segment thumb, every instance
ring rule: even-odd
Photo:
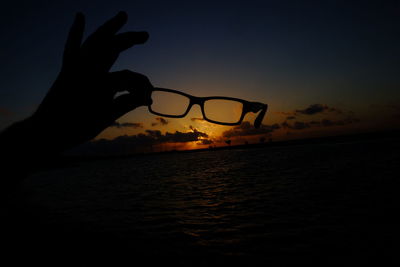
[[[112,109],[112,116],[116,119],[128,112],[140,106],[148,105],[152,104],[151,95],[153,87],[149,80],[145,75],[127,70],[121,70],[123,71],[112,72],[108,74],[108,79],[110,86],[114,92],[128,91],[129,93],[121,95],[113,100]]]
[[[130,93],[119,96],[118,97],[114,99],[112,107],[112,115],[115,120],[134,109],[141,106],[148,106],[152,104],[151,94],[151,90],[141,90],[134,93]]]

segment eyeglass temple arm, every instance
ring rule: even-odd
[[[261,108],[261,111],[255,120],[254,125],[255,128],[259,128],[261,125],[263,119],[267,111],[269,105],[257,102],[252,102],[252,103],[254,107],[251,111],[255,113],[259,111]]]

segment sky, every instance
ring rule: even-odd
[[[32,114],[38,106],[58,74],[67,33],[76,13],[83,12],[86,17],[86,36],[119,11],[127,11],[129,18],[122,30],[147,30],[151,37],[145,45],[134,47],[122,53],[112,70],[127,69],[146,74],[154,86],[176,89],[196,96],[220,95],[265,103],[270,106],[259,130],[252,127],[256,115],[248,114],[241,125],[231,127],[212,124],[203,120],[199,107],[195,106],[184,119],[164,118],[151,114],[145,106],[128,113],[100,134],[91,145],[137,151],[143,150],[150,151],[176,149],[191,149],[227,145],[228,139],[233,144],[260,142],[395,129],[400,129],[400,33],[400,1],[183,1],[40,1],[14,1],[3,5],[0,11],[0,33],[3,40],[0,45],[0,130]]]

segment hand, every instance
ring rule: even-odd
[[[39,127],[41,137],[49,142],[49,146],[57,145],[62,150],[92,139],[121,116],[139,106],[152,104],[150,96],[152,85],[144,75],[126,70],[115,72],[108,72],[121,52],[137,44],[142,44],[148,40],[148,32],[128,32],[117,34],[117,31],[127,22],[127,13],[121,12],[99,28],[82,43],[85,22],[83,14],[78,13],[72,26],[66,43],[61,72],[40,106],[30,120],[33,127]],[[120,91],[129,91],[130,93],[114,98],[115,94]]]

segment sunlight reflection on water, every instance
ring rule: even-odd
[[[29,206],[42,216],[44,224],[86,225],[86,229],[98,233],[108,232],[116,236],[136,242],[148,242],[147,247],[168,251],[177,257],[198,255],[212,255],[216,257],[250,258],[254,259],[269,257],[282,253],[297,252],[305,253],[333,246],[347,247],[355,240],[343,229],[349,225],[359,225],[356,231],[365,234],[369,228],[367,218],[373,213],[382,214],[381,205],[387,201],[383,193],[389,191],[392,176],[389,169],[386,180],[377,181],[381,167],[397,160],[397,155],[377,153],[380,148],[372,143],[367,147],[362,144],[325,145],[278,147],[265,149],[231,150],[191,153],[164,154],[124,159],[104,160],[82,163],[66,168],[37,174],[25,183],[25,190],[30,191]],[[371,201],[371,195],[379,195],[379,201]]]

